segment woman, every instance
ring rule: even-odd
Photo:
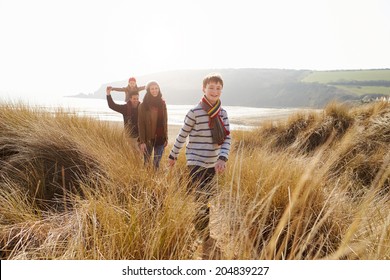
[[[165,101],[163,100],[159,85],[156,81],[149,81],[146,86],[146,93],[142,103],[140,105],[138,111],[138,126],[139,132],[140,148],[144,156],[145,165],[149,163],[152,152],[154,152],[153,165],[158,170],[161,158],[168,141],[167,109]]]

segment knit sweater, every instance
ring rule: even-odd
[[[123,115],[124,125],[126,130],[130,137],[137,138],[139,133],[138,132],[138,106],[135,108],[133,108],[131,102],[129,101],[125,104],[118,104],[114,102],[111,95],[107,95],[106,97],[108,104],[109,108],[113,110],[122,114]],[[139,102],[138,105],[140,104]]]
[[[173,147],[170,153],[170,157],[177,158],[181,149],[185,144],[188,136],[189,136],[189,140],[186,146],[186,151],[187,165],[197,165],[206,168],[210,168],[214,167],[219,157],[222,156],[228,158],[231,144],[231,137],[229,134],[221,146],[213,142],[211,131],[209,127],[209,117],[207,113],[200,104],[198,104],[188,112],[185,118],[184,123],[177,137]],[[228,115],[226,111],[222,108],[219,113],[226,129],[230,131]]]

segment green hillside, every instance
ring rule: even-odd
[[[349,93],[360,96],[367,95],[390,95],[390,69],[375,69],[371,70],[346,70],[324,71],[313,71],[301,80],[306,83],[317,83],[334,86]]]
[[[390,69],[383,69],[379,70],[345,70],[323,71],[314,71],[301,80],[304,82],[309,82],[328,83],[340,81],[353,81],[351,80],[360,81],[365,81],[369,80],[374,81],[379,81],[383,80],[386,81],[390,81]]]
[[[157,80],[160,84],[163,96],[168,104],[180,105],[185,104],[194,104],[199,101],[202,94],[202,80],[205,75],[211,72],[218,72],[223,76],[224,84],[222,99],[224,105],[237,106],[282,108],[291,107],[298,108],[303,107],[322,108],[332,101],[347,102],[359,102],[368,95],[375,98],[385,95],[390,95],[390,69],[378,70],[323,71],[279,69],[266,69],[248,68],[246,69],[213,69],[179,70],[154,73],[137,77],[138,86],[144,85],[150,80]],[[123,87],[127,86],[127,80],[104,84],[92,94],[86,95],[79,94],[78,97],[105,98],[105,88],[109,85],[116,87]],[[124,100],[123,92],[113,92],[114,100]],[[141,91],[141,100],[146,92]]]
[[[356,99],[356,96],[350,95],[344,91],[339,89],[334,86],[317,83],[305,83],[300,81],[312,72],[308,70],[268,69],[249,69],[214,69],[182,70],[170,71],[146,75],[137,77],[138,85],[143,85],[150,80],[157,80],[160,84],[163,95],[168,104],[193,104],[199,101],[202,94],[202,80],[205,75],[211,72],[217,72],[221,74],[224,80],[224,89],[222,99],[224,105],[236,106],[286,108],[287,107],[313,107],[317,108],[322,107],[334,99],[342,102],[347,100]],[[89,97],[98,98],[105,98],[105,90],[106,86],[111,85],[117,87],[122,87],[127,85],[127,81],[119,81],[108,84],[104,84]],[[123,95],[120,91],[113,95],[115,100],[123,100]],[[141,99],[144,97],[144,90],[141,94]]]

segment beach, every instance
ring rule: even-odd
[[[28,106],[42,109],[54,112],[59,108],[63,110],[73,112],[80,116],[87,116],[102,121],[106,121],[123,128],[123,116],[120,114],[108,108],[106,99],[94,99],[66,97],[61,98],[28,100]],[[227,111],[230,123],[230,128],[232,131],[237,130],[250,130],[259,126],[263,122],[269,120],[275,121],[286,118],[295,113],[304,113],[312,111],[321,111],[316,109],[296,108],[263,108],[234,106],[222,106]],[[185,115],[195,105],[173,105],[167,104],[168,114],[168,134],[169,143],[173,143],[184,121]],[[119,104],[124,104],[123,100],[115,100]],[[5,103],[6,100],[0,100]]]
[[[284,109],[275,109],[253,108],[249,108],[243,107],[242,113],[238,115],[235,111],[231,114],[229,116],[230,125],[232,131],[245,131],[253,129],[262,125],[266,121],[277,121],[286,119],[290,117],[291,115],[299,113],[319,112],[323,110],[315,109],[302,109],[298,108]],[[179,132],[182,125],[176,124],[168,124],[168,135],[169,143],[173,143],[176,137]],[[227,110],[229,115],[229,112],[227,108]]]
[[[292,109],[272,109],[269,114],[253,114],[248,113],[239,115],[240,114],[233,114],[229,119],[231,127],[231,131],[247,131],[255,128],[261,126],[262,123],[266,121],[277,121],[281,120],[286,119],[292,115],[298,113],[307,113],[315,111],[315,112],[319,112],[321,110],[309,109],[299,109],[296,108]],[[168,144],[173,144],[183,124],[176,124],[168,123]],[[123,127],[123,121],[108,121],[116,126]],[[255,108],[254,112],[260,112],[262,108]],[[182,121],[184,122],[184,116]]]

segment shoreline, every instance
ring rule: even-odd
[[[263,115],[257,115],[237,116],[228,117],[230,122],[232,131],[249,131],[258,127],[263,123],[267,121],[277,121],[286,120],[292,115],[298,113],[302,113],[306,114],[310,112],[319,112],[323,110],[317,109],[287,109],[286,111],[271,114]],[[181,124],[168,124],[168,144],[173,144],[182,126]],[[123,121],[106,121],[109,123],[119,128],[123,128]]]

